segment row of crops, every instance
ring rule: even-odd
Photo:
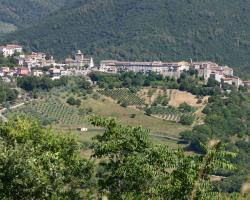
[[[150,109],[152,113],[152,114],[167,115],[172,114],[177,115],[175,114],[180,114],[179,110],[173,107],[168,106],[170,107],[156,106],[152,106]]]
[[[110,97],[116,100],[121,103],[127,103],[129,105],[144,105],[145,102],[134,93],[133,93],[128,89],[124,88],[121,88],[117,89],[111,89],[99,90],[98,92],[103,95]]]
[[[150,113],[150,114],[161,118],[165,120],[170,121],[179,122],[182,116],[190,115],[191,116],[195,117],[195,114],[191,112],[187,113],[181,112],[180,109],[175,108],[170,106],[166,107],[162,106],[153,106],[147,109],[146,108],[146,113]]]
[[[43,122],[48,122],[57,124],[70,125],[76,125],[83,124],[85,121],[84,117],[80,115],[78,109],[75,107],[69,106],[61,102],[59,99],[55,98],[49,98],[51,99],[47,99],[37,102],[33,102],[28,104],[24,106],[11,111],[8,115],[9,117],[11,116],[26,115],[40,119]]]
[[[160,118],[168,121],[179,122],[182,116],[188,116],[186,115],[194,117],[195,120],[196,118],[196,117],[193,113],[192,115],[190,114],[191,115],[185,114],[167,114],[163,115],[159,114],[158,115],[154,115]]]
[[[159,117],[165,120],[170,121],[178,122],[180,120],[181,114],[178,109],[177,109],[173,107],[154,106],[153,105],[150,109],[151,114],[155,116]]]
[[[181,117],[181,115],[179,114],[169,114],[167,115],[156,115],[159,117],[165,120],[170,121],[179,122]]]

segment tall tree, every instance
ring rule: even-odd
[[[79,156],[79,146],[74,138],[56,133],[50,129],[43,128],[36,122],[24,119],[24,120],[16,119],[0,125],[0,199],[56,199],[81,199],[78,190],[81,184],[85,183],[90,179],[92,172],[92,164]]]
[[[155,145],[150,142],[148,136],[149,131],[138,127],[125,127],[119,124],[113,119],[105,119],[97,117],[91,117],[90,120],[93,125],[105,127],[105,133],[96,137],[93,147],[94,152],[93,156],[98,158],[102,161],[100,165],[103,170],[99,175],[99,192],[106,195],[111,199],[176,199],[180,200],[199,199],[218,199],[218,195],[213,193],[213,189],[209,180],[209,175],[217,169],[233,169],[233,166],[225,158],[236,156],[235,154],[224,151],[221,143],[217,141],[213,141],[207,146],[203,146],[205,154],[201,155],[186,155],[182,150],[171,150],[165,146]]]

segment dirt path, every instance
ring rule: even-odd
[[[18,104],[10,107],[9,110],[15,109],[22,106],[26,103],[27,103],[37,100],[35,99],[31,99],[31,100],[21,103]],[[1,118],[3,122],[7,122],[8,120],[3,114],[7,109],[8,108],[4,108],[0,110],[0,118]]]

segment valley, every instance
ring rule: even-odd
[[[95,200],[99,199],[106,200],[245,200],[250,199],[250,56],[250,3],[245,0],[205,0],[201,1],[191,0],[56,0],[0,0],[0,172],[0,200],[28,200],[32,199],[43,200]]]

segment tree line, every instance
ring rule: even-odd
[[[116,88],[120,88],[124,87],[133,90],[134,88],[147,87],[161,87],[167,89],[178,89],[182,91],[186,91],[191,93],[197,96],[203,96],[219,94],[222,92],[217,81],[211,78],[209,79],[207,84],[203,83],[202,78],[199,78],[196,71],[190,70],[191,71],[186,71],[181,74],[180,78],[176,80],[176,79],[163,76],[154,72],[151,72],[147,74],[130,72],[123,72],[119,74],[111,74],[98,72],[94,72],[89,75],[92,81],[97,83],[97,85],[101,88],[111,89]]]

